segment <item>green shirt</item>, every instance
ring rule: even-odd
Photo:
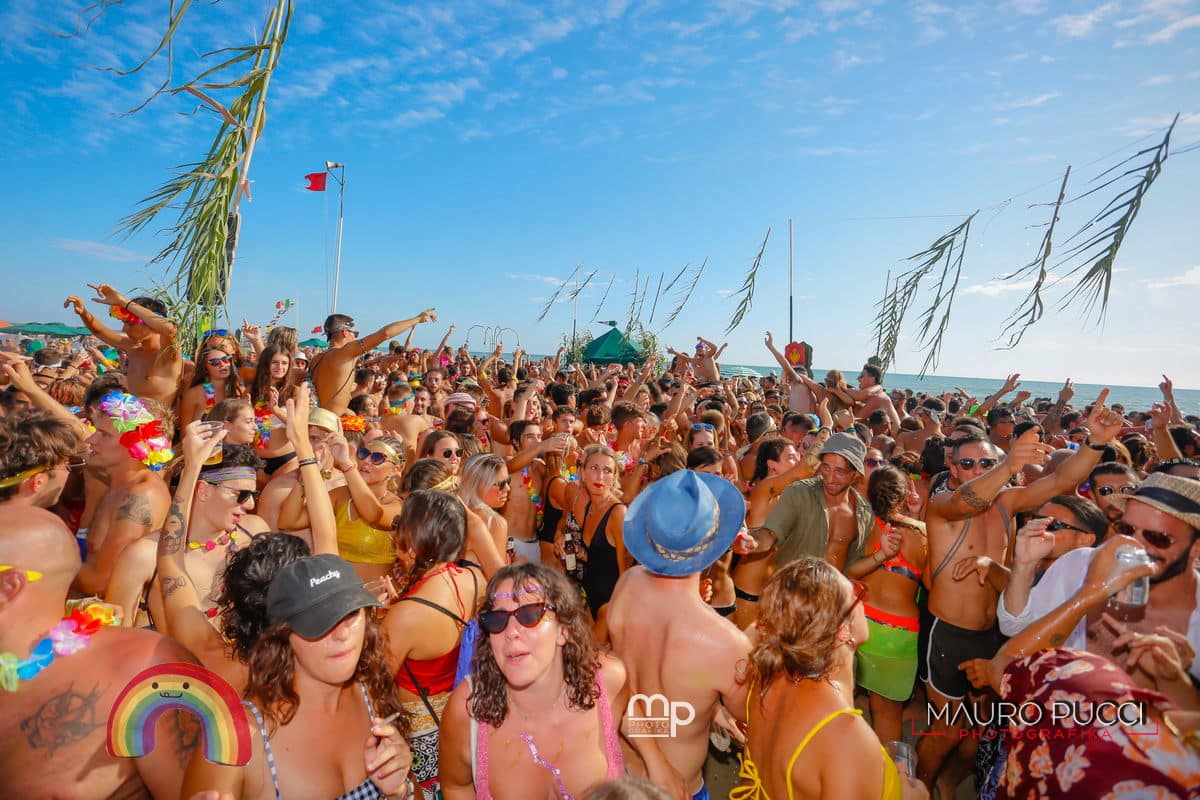
[[[792,483],[781,495],[763,527],[776,535],[776,566],[781,567],[803,556],[824,558],[829,537],[828,513],[823,490],[823,481],[820,476]],[[854,489],[850,489],[855,501],[858,535],[849,547],[845,564],[849,565],[862,556],[864,544],[873,526],[874,516],[870,506]]]

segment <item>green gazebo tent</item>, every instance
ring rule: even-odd
[[[44,335],[65,338],[90,335],[90,330],[85,327],[74,327],[59,323],[40,323],[32,322],[23,324],[16,324],[0,329],[3,334],[24,335]]]
[[[643,358],[642,354],[621,331],[614,327],[606,333],[590,342],[583,350],[583,361],[586,363],[608,365],[640,362]]]

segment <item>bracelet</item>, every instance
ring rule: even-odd
[[[306,458],[300,459],[297,463],[299,468],[302,468],[306,466],[316,466],[318,461],[314,458]]]
[[[124,310],[129,313],[129,307],[133,300],[128,300],[124,305]]]
[[[1085,437],[1085,445],[1089,448],[1095,451],[1103,452],[1107,448],[1108,444],[1100,445],[1092,443],[1090,435]]]
[[[355,464],[351,463],[349,466],[345,467],[338,466],[337,469],[344,474],[348,473],[356,468]]]
[[[820,433],[825,432],[832,436],[833,431],[831,427],[822,425],[815,431],[818,436]]]

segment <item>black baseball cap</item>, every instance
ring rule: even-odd
[[[324,636],[348,615],[362,608],[383,606],[365,587],[361,579],[347,561],[335,555],[321,554],[296,560],[284,567],[272,581],[267,594],[267,614],[271,624],[286,623],[294,632],[307,639],[316,639]]]

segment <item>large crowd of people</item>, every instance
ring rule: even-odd
[[[290,327],[203,330],[192,348],[160,301],[97,283],[94,299],[66,298],[93,337],[72,347],[12,337],[0,354],[0,689],[0,795],[16,797],[475,799],[709,798],[705,765],[722,750],[737,754],[736,798],[1069,798],[1200,798],[1200,418],[1183,414],[1166,379],[1161,402],[1142,410],[1076,396],[1069,380],[1056,397],[1031,397],[1014,374],[989,398],[888,389],[878,364],[865,363],[854,388],[834,369],[820,383],[766,340],[781,377],[722,379],[716,342],[634,364],[590,365],[496,349],[483,359],[451,343],[454,328],[430,351],[410,346],[415,328],[438,321],[433,308],[365,334],[350,315],[332,314],[323,324],[328,347],[306,351]],[[108,712],[126,684],[151,665],[192,662],[230,683],[250,719],[251,757],[243,767],[205,759],[201,722],[180,709],[157,718],[152,752],[118,759],[105,747]]]

